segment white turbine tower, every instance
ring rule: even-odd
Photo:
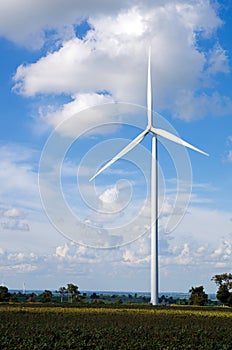
[[[147,91],[147,113],[148,123],[146,129],[141,133],[121,151],[116,155],[99,170],[90,180],[91,181],[101,173],[115,162],[126,154],[142,141],[148,133],[152,133],[152,153],[151,180],[151,298],[150,303],[153,305],[158,305],[158,281],[159,277],[158,270],[158,220],[157,216],[158,210],[158,190],[157,167],[157,136],[160,136],[176,143],[194,150],[208,156],[208,154],[197,148],[173,134],[170,133],[162,129],[155,128],[153,125],[152,114],[152,93],[151,70],[151,56],[150,49],[149,47],[148,62]]]

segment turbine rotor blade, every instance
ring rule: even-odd
[[[158,129],[158,128],[151,127],[151,132],[157,135],[165,138],[171,141],[189,148],[194,150],[207,156],[210,156],[207,153],[194,146],[187,142],[175,135],[169,132],[162,129]]]
[[[147,82],[147,110],[148,124],[149,128],[152,124],[152,95],[151,78],[151,47],[149,47],[148,58],[148,65]]]
[[[106,169],[126,154],[136,146],[136,145],[140,143],[149,132],[149,130],[147,129],[141,133],[132,141],[121,151],[108,162],[93,176],[91,177],[89,181],[91,181]]]

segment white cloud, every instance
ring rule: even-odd
[[[178,264],[185,265],[190,264],[192,260],[190,252],[189,245],[188,243],[184,243],[183,248],[180,253],[175,259]]]
[[[217,268],[223,269],[222,268],[224,269],[229,267],[228,266],[225,262],[220,262],[220,261],[216,263],[215,266]]]
[[[196,253],[200,255],[204,253],[206,248],[204,246],[200,246],[197,250]]]
[[[25,219],[25,215],[24,211],[14,207],[12,208],[7,210],[3,212],[3,220],[1,223],[3,230],[20,231],[29,231],[30,229],[30,227],[28,223]],[[7,219],[7,220],[5,219],[6,217]]]
[[[141,5],[122,8],[112,13],[98,13],[90,11],[88,20],[91,27],[84,40],[74,37],[69,40],[63,40],[62,45],[57,51],[50,52],[35,63],[19,66],[14,77],[15,84],[14,89],[27,96],[32,96],[38,93],[64,93],[79,97],[86,93],[91,106],[91,94],[96,94],[100,91],[106,91],[110,93],[113,100],[145,104],[146,67],[147,63],[146,55],[148,44],[152,41],[153,53],[153,70],[155,78],[155,82],[159,89],[155,89],[155,98],[158,103],[157,108],[162,110],[163,108],[172,110],[177,117],[188,120],[202,117],[213,110],[215,114],[225,114],[232,110],[230,98],[222,97],[209,91],[208,95],[194,94],[198,89],[207,84],[210,76],[220,72],[225,74],[229,72],[227,55],[218,42],[208,53],[198,48],[196,36],[209,36],[221,25],[221,21],[208,1],[195,0],[191,3],[184,1],[167,1],[155,4],[146,3]],[[73,107],[79,109],[75,101],[61,108],[61,113],[56,113],[52,116],[58,119]],[[211,79],[209,87],[214,85]]]
[[[11,219],[5,222],[2,222],[1,225],[4,230],[19,231],[30,231],[30,227],[28,223],[24,221],[20,220]]]
[[[95,37],[104,35],[110,38],[110,37],[119,39],[121,37],[123,42],[129,38],[133,38],[135,39],[140,37],[149,30],[148,29],[147,23],[150,20],[149,15],[143,16],[143,13],[136,7],[132,7],[128,10],[123,11],[116,16],[95,17],[91,16],[89,20],[93,25],[95,29]],[[119,46],[117,51],[115,45],[113,45],[114,54],[115,53],[120,51],[122,47]],[[90,32],[88,35],[94,34]],[[107,27],[107,31],[105,30]],[[111,54],[113,53],[111,50]],[[100,48],[104,49],[103,47]]]
[[[12,208],[8,210],[3,213],[3,216],[8,217],[21,217],[23,216],[23,212],[20,210],[16,208]]]
[[[195,119],[199,119],[203,117],[208,113],[211,115],[222,116],[228,115],[232,110],[232,102],[229,97],[220,95],[216,92],[211,95],[204,94],[196,96],[194,91],[188,90],[183,89],[177,97],[175,103],[174,109],[175,117],[181,119],[188,121]]]
[[[105,203],[112,203],[116,201],[118,197],[118,190],[116,186],[109,188],[104,191],[99,197],[100,200]]]
[[[21,216],[25,214],[24,208],[26,207],[31,209],[38,208],[39,198],[37,183],[37,173],[34,165],[39,155],[33,150],[19,145],[11,144],[12,145],[0,146],[0,181],[2,185],[0,189],[1,202],[5,204],[3,205],[11,209],[4,210],[4,216],[10,218],[16,218],[16,216],[22,214]]]
[[[200,242],[217,242],[223,237],[231,233],[232,232],[231,213],[229,212],[212,209],[202,206],[190,206],[187,213],[184,217],[177,229],[175,235],[182,238],[193,237]]]
[[[29,253],[21,251],[13,251],[9,252],[5,251],[6,252],[2,252],[2,254],[0,258],[0,271],[2,276],[6,271],[7,275],[7,279],[10,276],[14,276],[14,274],[22,273],[23,274],[32,273],[37,270],[38,270],[37,261],[37,256],[32,252]]]
[[[74,281],[83,288],[104,288],[110,290],[116,275],[122,277],[118,283],[118,289],[130,287],[134,290],[149,290],[150,252],[150,236],[148,232],[147,234],[130,244],[118,249],[100,250],[76,245],[65,240],[54,248],[46,248],[46,255],[41,252],[37,255],[31,251],[25,251],[17,249],[8,253],[2,249],[0,264],[2,273],[6,270],[9,274],[5,280],[20,281],[20,275],[16,277],[15,273],[24,272],[24,278],[33,281],[30,274],[37,270],[37,276],[42,276],[44,287],[55,288],[69,281]],[[232,261],[232,249],[231,222],[227,225],[221,225],[227,221],[229,213],[211,211],[204,209],[189,208],[190,213],[172,234],[165,235],[160,228],[159,246],[160,268],[160,275],[162,290],[170,290],[170,278],[172,282],[172,290],[183,290],[190,287],[189,283],[200,283],[212,289],[208,281],[220,269],[229,269]],[[41,277],[36,281],[30,283],[41,286]],[[125,273],[129,280],[123,282],[123,277]],[[200,268],[201,273],[196,274],[195,270]],[[180,273],[183,277],[183,282],[179,278]],[[136,274],[133,272],[136,267]],[[55,235],[52,239],[54,243]],[[220,232],[217,231],[220,226]]]
[[[7,260],[14,260],[23,261],[25,258],[25,254],[21,252],[19,253],[10,253],[7,258],[9,259]]]
[[[126,249],[124,253],[123,254],[122,259],[123,257],[123,263],[125,263],[130,266],[133,267],[140,266],[144,265],[144,264],[148,266],[148,264],[150,261],[150,256],[148,255],[144,257],[140,257],[136,254],[133,253],[133,251]]]
[[[91,0],[84,1],[68,0],[50,0],[49,2],[45,0],[34,0],[33,2],[26,0],[10,0],[6,2],[0,2],[0,35],[4,36],[9,39],[17,43],[22,44],[35,49],[41,47],[46,39],[46,31],[56,29],[58,35],[66,36],[68,30],[72,36],[74,31],[73,24],[78,24],[80,20],[87,17],[91,14],[115,13],[123,6],[127,6],[128,1],[123,1],[121,0],[113,3],[102,0],[93,1]]]
[[[138,15],[136,22],[128,10],[131,8],[140,8],[147,12],[151,11],[155,8],[160,9],[161,14],[163,8],[170,12],[175,9],[183,23],[191,29],[205,30],[207,33],[212,31],[220,22],[209,2],[196,0],[191,3],[184,1],[177,0],[173,1],[168,0],[158,1],[154,4],[147,0],[141,2],[137,0],[128,1],[122,0],[113,3],[102,0],[75,1],[71,0],[51,0],[48,2],[45,0],[35,0],[32,2],[25,0],[11,0],[0,3],[0,35],[4,36],[12,40],[21,44],[33,45],[37,47],[41,46],[46,39],[46,30],[55,29],[60,34],[68,30],[73,33],[72,26],[79,23],[81,19],[91,17],[99,18],[106,17],[104,18],[116,17],[118,25],[122,28],[116,30],[118,31],[131,34],[143,31],[144,23]],[[124,30],[124,26],[126,21],[129,23]],[[112,27],[112,22],[108,22]],[[14,22],[14,26],[10,25]]]
[[[37,270],[38,268],[37,266],[30,264],[26,263],[24,264],[19,264],[3,266],[0,266],[0,271],[3,271],[9,273],[9,272],[18,273],[24,273],[33,272]]]
[[[223,48],[218,44],[217,43],[210,53],[209,62],[208,61],[209,66],[208,71],[210,73],[230,73],[229,63],[227,58],[227,54]]]
[[[229,239],[223,240],[220,242],[220,246],[215,249],[211,256],[213,258],[217,258],[225,261],[229,259],[231,262],[232,254],[232,242],[229,237]]]
[[[62,130],[62,133],[69,136],[76,136],[79,132],[93,129],[94,125],[98,124],[102,125],[108,121],[109,115],[107,111],[91,108],[90,107],[113,103],[114,101],[111,96],[95,93],[85,93],[81,94],[76,94],[71,102],[63,105],[63,106],[56,110],[51,106],[46,106],[46,108],[40,108],[39,112],[41,121],[44,122],[53,127],[59,126],[59,130]],[[65,124],[61,124],[61,123],[75,116],[73,123],[75,123],[75,128],[72,122]],[[87,109],[86,113],[79,113],[86,110]],[[96,132],[95,128],[93,132]]]
[[[66,243],[64,246],[65,247],[58,246],[56,249],[56,253],[54,254],[58,257],[59,257],[63,258],[66,257],[67,253],[68,253],[69,249]]]
[[[212,35],[222,23],[209,2],[196,0],[190,2],[182,0],[153,2],[123,1],[111,2],[101,1],[45,0],[29,2],[25,0],[11,0],[0,3],[0,34],[15,42],[38,48],[46,42],[43,52],[47,49],[47,53],[36,62],[19,66],[14,77],[15,90],[25,96],[34,96],[42,94],[65,94],[70,96],[70,101],[57,108],[51,105],[40,107],[40,119],[50,126],[54,127],[74,114],[91,106],[118,101],[134,102],[145,106],[147,53],[147,46],[151,41],[153,46],[152,58],[153,62],[154,86],[155,100],[159,102],[158,109],[170,109],[177,117],[187,120],[201,117],[209,113],[223,115],[232,110],[232,104],[229,98],[212,92],[215,87],[213,79],[217,73],[228,74],[229,69],[227,53]],[[29,273],[36,270],[40,279],[42,275],[48,278],[55,272],[51,283],[56,283],[60,276],[74,278],[77,270],[85,275],[84,283],[90,278],[89,286],[106,285],[106,280],[117,281],[116,274],[120,275],[128,269],[136,267],[139,276],[149,275],[150,247],[150,239],[148,233],[135,242],[120,249],[103,251],[73,246],[51,230],[47,221],[41,225],[41,217],[37,216],[33,222],[27,215],[33,210],[40,208],[37,185],[37,166],[38,154],[31,149],[9,145],[0,149],[1,212],[1,238],[2,246],[0,254],[4,261],[1,265],[1,271],[12,272],[17,279],[17,272]],[[207,209],[203,205],[203,199],[195,196],[192,201],[195,205],[201,203],[201,207],[191,206],[183,221],[171,235],[165,235],[160,226],[160,256],[161,268],[177,279],[180,267],[184,277],[185,268],[192,272],[195,266],[205,271],[210,268],[210,275],[217,268],[231,268],[231,213]],[[100,229],[96,233],[96,244],[103,246],[120,245],[122,236],[111,236],[107,230]],[[128,238],[139,237],[141,233],[148,229],[147,222],[149,215],[146,207],[141,221],[129,227]],[[94,122],[104,123],[108,121],[110,115],[93,113],[86,118],[79,120],[81,130],[91,127]],[[121,193],[115,186],[101,192],[102,206],[114,203]],[[83,40],[76,38],[74,25],[86,17],[91,27]],[[203,51],[199,46],[198,37],[214,42],[208,51]],[[164,202],[163,216],[168,216],[172,209],[172,200]],[[40,250],[39,258],[35,253],[23,252],[17,244]],[[9,229],[17,238],[15,230],[20,230],[21,241],[9,239]],[[206,95],[198,94],[203,85],[209,89]],[[138,202],[130,210],[128,217],[132,217],[137,208]],[[133,270],[138,290],[142,283]],[[8,245],[15,246],[15,252],[6,253]],[[66,168],[66,174],[76,175],[71,168]],[[29,240],[26,232],[29,228],[33,239]],[[82,173],[89,174],[89,169],[83,168]],[[232,160],[232,155],[229,151],[227,160]],[[55,34],[48,35],[49,30]]]

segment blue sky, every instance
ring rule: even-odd
[[[209,153],[207,157],[160,140],[159,153],[160,291],[187,291],[193,286],[204,285],[208,293],[217,290],[210,278],[217,273],[230,272],[232,259],[232,215],[231,211],[232,127],[231,59],[232,47],[230,36],[232,8],[226,1],[176,0],[156,1],[154,5],[149,1],[118,1],[114,5],[101,1],[41,1],[12,0],[0,5],[0,94],[1,116],[0,141],[0,282],[11,288],[22,288],[24,282],[27,289],[55,289],[70,282],[77,284],[81,290],[105,290],[150,291],[150,247],[149,224],[150,157],[151,137],[147,137],[138,148],[116,163],[92,183],[88,180],[99,167],[141,132],[146,125],[146,106],[147,50],[151,44],[154,111],[154,123],[178,134],[186,140]]]

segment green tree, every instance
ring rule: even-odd
[[[225,284],[221,284],[223,285],[220,285],[216,294],[217,299],[221,301],[223,304],[227,304],[228,301],[230,296],[230,293],[227,286]]]
[[[213,280],[218,286],[225,285],[227,286],[228,290],[231,289],[232,289],[232,274],[230,273],[222,273],[224,274],[220,274],[213,276],[211,280]]]
[[[49,290],[45,290],[41,295],[42,302],[51,302],[52,300],[52,292]]]
[[[64,295],[66,292],[66,287],[62,287],[64,286],[60,287],[58,292],[60,293],[61,301],[62,302],[63,302],[64,296]]]
[[[9,301],[10,295],[9,291],[8,293],[8,288],[5,286],[0,286],[0,301]]]
[[[192,287],[189,291],[191,294],[189,300],[189,304],[192,305],[197,305],[202,306],[206,305],[206,304],[208,300],[208,295],[205,293],[203,285],[198,287]]]
[[[232,306],[232,292],[229,291],[232,289],[232,274],[230,273],[222,273],[224,274],[220,274],[213,276],[211,280],[213,280],[216,284],[218,286],[218,290],[216,295],[217,299],[223,303],[223,304],[228,306]]]
[[[73,298],[76,298],[74,299],[78,300],[78,297],[80,293],[78,290],[78,286],[75,285],[71,283],[69,284],[67,284],[67,290],[66,288],[69,298],[70,302],[73,302]]]

